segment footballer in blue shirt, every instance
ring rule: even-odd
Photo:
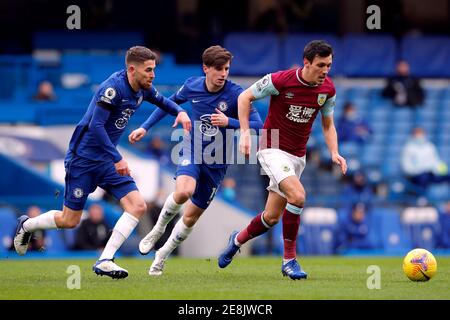
[[[149,270],[150,275],[157,276],[162,274],[165,261],[169,254],[187,238],[199,218],[207,208],[214,197],[225,175],[232,154],[230,147],[234,140],[234,135],[227,134],[227,128],[232,133],[239,128],[237,101],[239,95],[244,89],[228,79],[232,54],[220,46],[212,46],[205,50],[202,57],[205,76],[188,78],[179,90],[169,98],[178,104],[190,101],[192,108],[191,118],[194,122],[190,135],[184,138],[181,158],[177,160],[176,183],[175,191],[166,200],[157,222],[151,231],[140,241],[139,250],[141,254],[148,254],[165,231],[167,225],[180,211],[183,204],[188,202],[184,210],[182,219],[177,222],[170,236],[163,246],[155,254],[155,258]],[[129,135],[130,142],[134,143],[140,140],[152,126],[166,115],[165,111],[156,109],[144,124]],[[257,111],[253,108],[250,115],[250,127],[256,130],[261,129],[263,124]]]
[[[121,202],[124,212],[117,222],[110,238],[99,259],[92,268],[97,275],[106,275],[113,278],[126,278],[129,272],[114,263],[114,255],[135,228],[140,218],[146,211],[146,204],[133,179],[130,175],[131,171],[126,161],[121,156],[116,147],[122,134],[130,119],[144,100],[149,102],[169,113],[177,116],[174,125],[181,123],[186,132],[190,130],[191,122],[186,112],[174,102],[162,96],[152,85],[155,75],[155,54],[147,48],[135,45],[126,52],[126,68],[113,74],[99,86],[84,116],[76,127],[71,139],[64,163],[66,172],[64,202],[63,211],[51,210],[35,218],[24,216],[19,217],[14,242],[15,249],[19,255],[25,255],[33,232],[38,230],[75,228],[79,223],[88,195],[100,187],[109,192]]]

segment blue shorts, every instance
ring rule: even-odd
[[[87,198],[90,193],[94,192],[97,186],[112,194],[118,201],[130,192],[138,189],[133,179],[129,176],[122,176],[118,174],[114,166],[113,162],[95,161],[77,156],[65,161],[65,171],[66,169],[65,184],[64,205],[73,210],[81,210],[84,208]]]
[[[196,188],[191,200],[195,205],[202,209],[207,209],[214,197],[226,173],[227,167],[221,168],[211,168],[205,165],[201,164],[189,164],[184,166],[178,165],[176,173],[176,177],[182,175],[186,175],[192,177],[196,180]]]

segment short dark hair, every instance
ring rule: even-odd
[[[310,42],[305,46],[303,54],[303,58],[305,58],[309,61],[312,62],[316,56],[323,57],[328,57],[329,55],[333,55],[333,50],[330,44],[323,40],[314,40]]]
[[[147,48],[142,46],[134,46],[127,50],[125,60],[126,65],[130,64],[131,63],[142,63],[148,60],[154,60],[156,59],[156,55],[154,52]]]
[[[213,66],[214,67],[220,67],[222,66],[231,60],[233,56],[232,55],[228,50],[218,45],[217,45],[207,48],[203,53],[202,58],[203,64],[209,67]]]

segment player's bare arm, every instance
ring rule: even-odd
[[[249,127],[249,117],[251,106],[251,102],[256,99],[252,92],[251,87],[241,93],[238,98],[238,114],[240,125],[241,134],[240,137],[239,148],[240,152],[246,155],[250,154],[251,145],[251,141]]]
[[[334,121],[332,116],[322,116],[322,128],[326,143],[330,152],[333,163],[338,164],[341,168],[342,173],[345,174],[347,170],[347,164],[345,159],[339,154],[338,149],[337,133],[335,128]]]

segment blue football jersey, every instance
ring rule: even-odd
[[[168,99],[159,94],[157,90],[152,86],[147,90],[134,91],[129,83],[126,70],[122,70],[113,74],[106,80],[100,84],[94,95],[84,116],[77,125],[70,141],[67,159],[75,155],[98,161],[106,161],[111,160],[115,163],[122,159],[116,148],[120,138],[130,119],[144,100],[153,104],[174,115],[183,110],[177,105]]]
[[[237,101],[239,94],[243,91],[242,87],[228,80],[220,91],[216,92],[209,92],[206,86],[205,77],[200,77],[192,77],[186,80],[184,84],[170,99],[179,104],[190,102],[192,109],[190,116],[193,124],[190,139],[185,139],[183,146],[183,159],[187,159],[186,153],[190,153],[190,161],[197,163],[202,163],[212,167],[225,167],[227,164],[227,148],[234,141],[226,137],[226,130],[231,128],[231,124],[226,128],[211,125],[211,114],[217,113],[216,108],[224,113],[227,117],[237,119],[238,115]],[[208,148],[209,145],[214,146],[214,148]],[[221,139],[216,143],[216,139]],[[221,131],[221,135],[217,134]],[[239,127],[237,121],[237,128]]]

